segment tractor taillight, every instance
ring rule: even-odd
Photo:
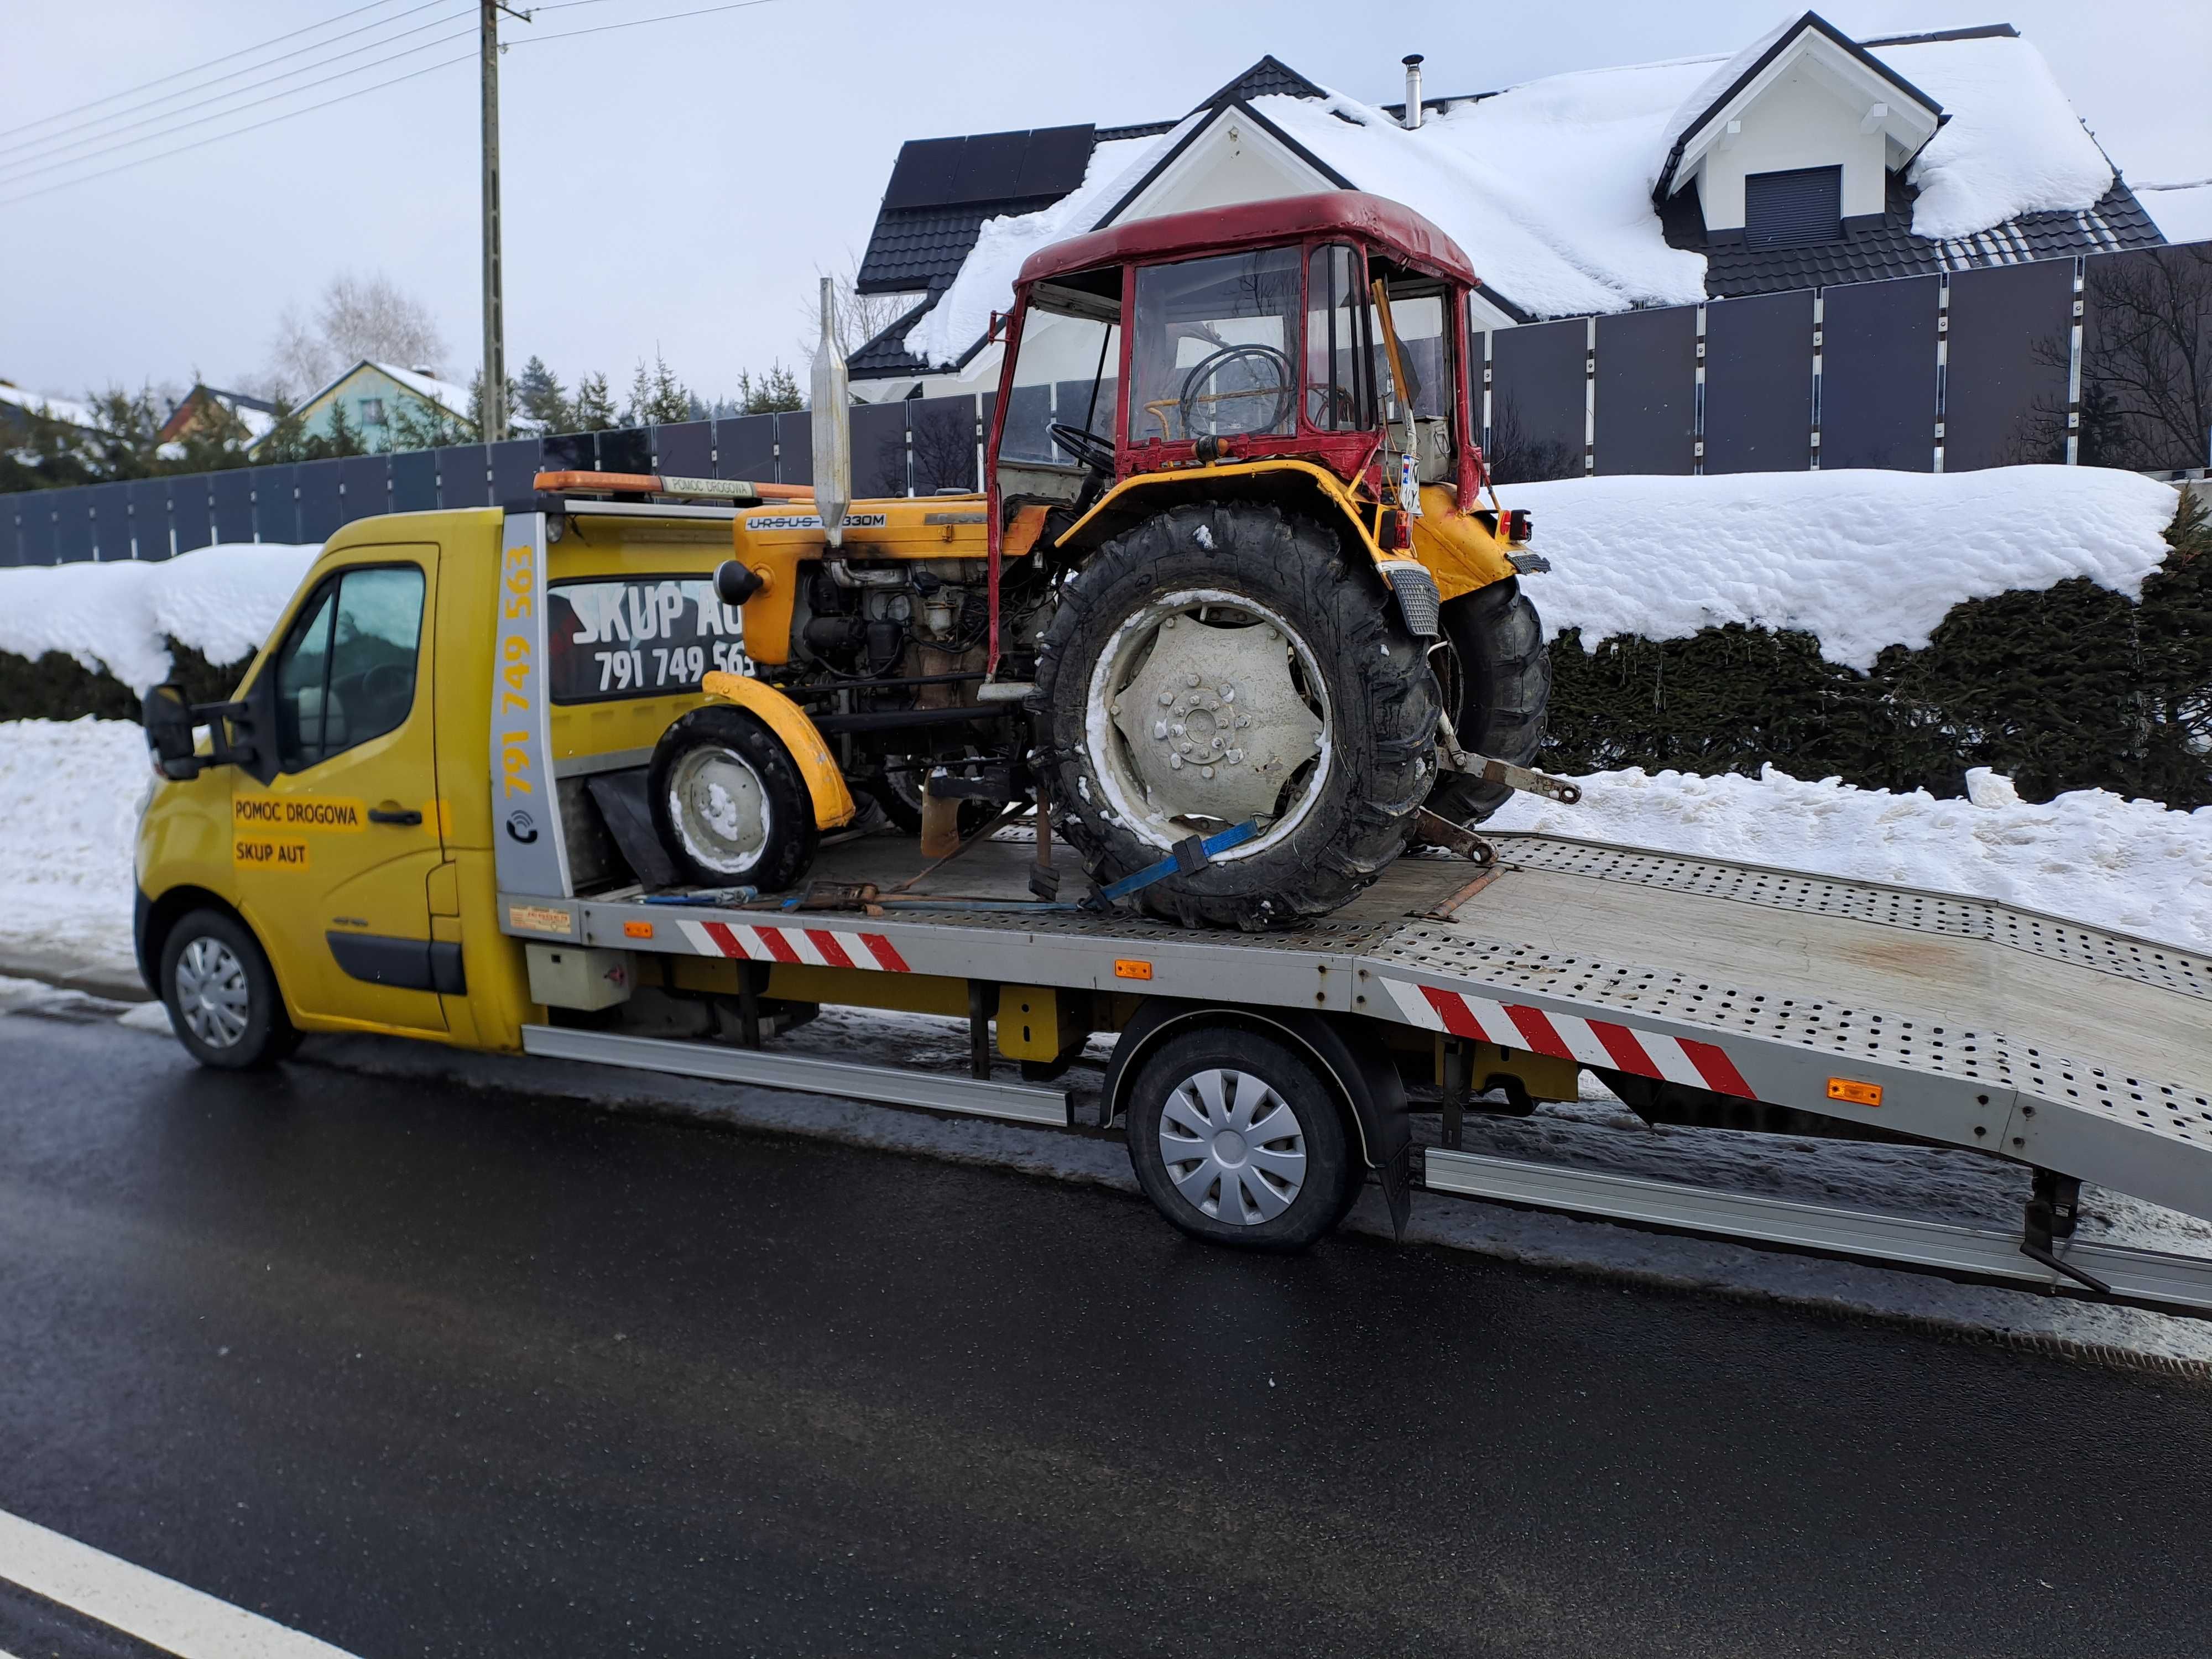
[[[1513,509],[1505,513],[1506,539],[1511,544],[1525,543],[1530,539],[1533,530],[1531,514],[1526,509]]]
[[[1410,521],[1405,514],[1394,509],[1387,509],[1382,514],[1378,538],[1378,545],[1386,550],[1405,550],[1411,547]]]

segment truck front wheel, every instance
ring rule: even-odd
[[[264,1066],[287,1056],[297,1048],[300,1036],[287,1016],[269,960],[249,930],[234,918],[214,909],[188,913],[171,929],[163,944],[159,982],[174,1035],[199,1063],[211,1067],[241,1070]]]
[[[1142,1063],[1130,1087],[1127,1127],[1129,1156],[1140,1188],[1165,1218],[1186,1233],[1208,1242],[1259,1250],[1292,1251],[1304,1248],[1335,1227],[1356,1195],[1358,1175],[1337,1092],[1309,1063],[1276,1040],[1248,1029],[1224,1027],[1174,1036]]]

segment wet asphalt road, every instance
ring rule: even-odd
[[[170,1044],[104,1027],[0,1018],[0,1507],[364,1655],[867,1654],[2184,1655],[2212,1649],[2203,1566],[2212,1549],[2212,1388],[1759,1306],[1533,1273],[1468,1255],[1338,1240],[1297,1261],[1243,1257],[1185,1243],[1133,1198],[921,1160],[367,1079],[305,1063],[257,1081],[196,1072]],[[0,1587],[0,1650],[119,1655]]]

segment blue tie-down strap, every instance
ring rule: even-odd
[[[1204,839],[1193,836],[1176,844],[1170,856],[1103,887],[1097,892],[1097,903],[1103,908],[1178,872],[1192,873],[1204,867],[1217,854],[1256,837],[1259,833],[1256,821],[1249,819]]]

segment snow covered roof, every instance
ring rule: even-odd
[[[97,413],[88,405],[72,400],[27,391],[5,380],[0,380],[0,404],[9,405],[33,415],[41,415],[78,428],[91,429],[98,425]]]
[[[1817,40],[1826,58],[1883,91],[1893,156],[1917,195],[1895,240],[1881,268],[1812,276],[1814,283],[1889,275],[1900,255],[1926,270],[2019,258],[2019,247],[1985,258],[1972,239],[2035,214],[2066,214],[2067,252],[2105,251],[2158,238],[2067,102],[2040,53],[2008,25],[1851,42],[1813,14],[1795,14],[1738,53],[1559,74],[1487,94],[1425,100],[1423,124],[1408,131],[1393,112],[1328,92],[1267,58],[1170,130],[1139,129],[1096,143],[1081,184],[1050,205],[988,217],[933,250],[929,289],[942,298],[874,344],[891,372],[966,362],[983,339],[991,311],[1006,309],[1021,261],[1044,244],[1114,222],[1176,158],[1230,118],[1257,120],[1323,186],[1359,189],[1413,206],[1471,252],[1489,299],[1516,319],[1612,313],[1642,306],[1698,303],[1709,291],[1706,253],[1669,231],[1652,198],[1671,158],[1678,175],[1689,143],[1774,69],[1793,41]]]
[[[2169,242],[2212,240],[2212,178],[2136,186],[2140,202]]]
[[[461,419],[469,419],[474,396],[468,387],[440,380],[422,369],[407,368],[384,363],[369,364],[396,381]]]

